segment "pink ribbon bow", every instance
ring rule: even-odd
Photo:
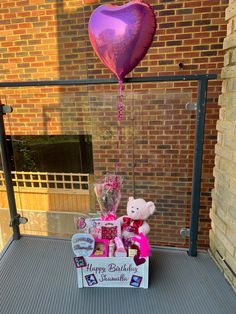
[[[112,213],[109,213],[109,214],[105,216],[103,215],[100,216],[100,219],[103,221],[111,221],[116,220],[116,214]]]

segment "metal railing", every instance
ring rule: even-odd
[[[192,183],[191,220],[189,248],[188,252],[190,256],[197,256],[197,247],[198,227],[200,203],[201,182],[202,166],[203,144],[204,135],[205,115],[205,108],[207,100],[207,91],[208,81],[218,78],[216,74],[202,74],[200,75],[188,75],[144,77],[132,78],[126,78],[123,83],[134,83],[180,81],[198,81],[198,94],[196,108],[196,124],[194,148],[193,176]],[[10,170],[7,164],[8,159],[5,140],[5,133],[3,115],[7,112],[2,108],[5,106],[1,106],[0,115],[0,143],[5,175],[7,183],[7,190],[13,230],[13,235],[15,232],[15,239],[20,237],[18,222],[16,219],[17,215],[14,197],[14,192],[11,180]],[[78,85],[116,84],[117,84],[117,80],[112,78],[113,79],[98,79],[76,80],[62,80],[40,81],[16,82],[1,82],[0,87],[9,87],[40,86],[55,86]]]

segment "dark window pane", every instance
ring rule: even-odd
[[[53,135],[48,136],[44,135],[40,136],[31,136],[14,136],[14,138],[8,137],[7,144],[10,157],[12,171],[38,172],[69,173],[69,172],[76,173],[93,173],[92,139],[91,135]],[[60,181],[63,179],[56,178]],[[70,181],[70,177],[66,180]],[[2,168],[0,163],[0,169]],[[45,180],[45,177],[41,179]]]

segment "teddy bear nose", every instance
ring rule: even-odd
[[[135,213],[135,211],[133,210],[130,212]]]

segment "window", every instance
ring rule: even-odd
[[[11,170],[14,171],[51,172],[58,172],[87,173],[93,173],[92,135],[56,135],[48,136],[42,135],[44,136],[20,136],[8,137],[8,149],[10,157],[11,166]]]

